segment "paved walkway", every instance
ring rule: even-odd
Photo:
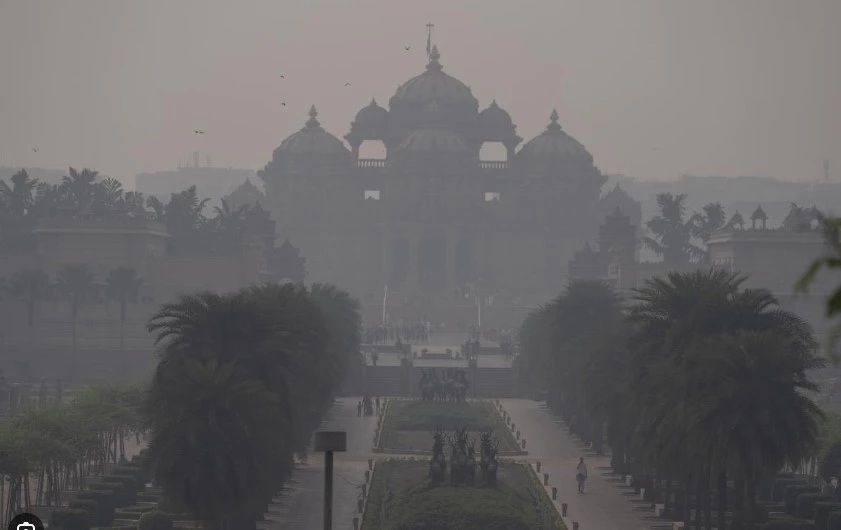
[[[549,485],[558,488],[558,507],[562,501],[568,504],[568,517],[564,520],[570,530],[572,521],[578,521],[580,530],[649,530],[653,523],[643,520],[644,513],[636,510],[634,504],[612,483],[608,481],[609,457],[589,456],[587,450],[569,434],[567,430],[543,403],[521,399],[501,399],[501,403],[527,442],[528,460],[532,462],[541,461],[541,473],[549,473]],[[587,463],[589,477],[584,495],[578,494],[575,473],[576,464],[582,455]]]
[[[334,454],[334,509],[333,527],[338,530],[352,529],[352,520],[357,514],[357,500],[360,496],[368,459],[375,457],[371,452],[376,416],[358,418],[356,408],[357,398],[343,398],[338,400],[319,429],[347,431],[347,452]],[[299,466],[294,473],[289,488],[270,505],[264,522],[258,524],[258,528],[269,530],[322,530],[323,491],[324,477],[323,454],[310,452],[307,464]]]

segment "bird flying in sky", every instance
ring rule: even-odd
[[[409,51],[411,47],[412,46],[405,46],[404,50],[405,49],[407,51]]]
[[[351,83],[347,82],[346,82],[344,86],[347,87],[347,86],[351,86]]]
[[[38,149],[37,148],[33,148],[33,152],[37,153],[38,151]]]
[[[281,74],[280,77],[281,79],[285,79],[285,75]]]
[[[286,102],[281,102],[281,105],[285,107],[286,106]]]
[[[192,131],[196,134],[205,134],[205,132],[203,131],[197,130]]]

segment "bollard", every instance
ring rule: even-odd
[[[354,517],[352,520],[353,524],[353,530],[359,530],[359,521],[358,517]]]
[[[524,438],[522,441],[522,447],[524,451],[526,448],[526,441]]]
[[[362,496],[364,499],[367,495],[367,486],[364,484],[361,485],[361,490]]]
[[[518,429],[516,432],[516,439],[519,440],[520,438],[521,433]]]
[[[369,459],[368,462],[368,469],[371,470],[372,470],[373,466],[373,459]]]
[[[536,470],[539,474],[541,471],[541,461],[537,461],[536,464]]]
[[[358,512],[361,513],[363,512],[364,508],[364,500],[362,499],[358,499]]]
[[[572,530],[579,530],[579,524],[577,521],[573,521],[572,525]]]
[[[544,473],[544,486],[548,486],[549,476],[549,474],[548,473]]]
[[[567,515],[568,507],[567,503],[562,503],[561,507],[562,511],[561,515],[563,516],[561,517],[566,517]]]
[[[499,407],[500,403],[500,400],[498,399],[496,399],[496,403]]]
[[[511,427],[511,431],[514,432],[516,428],[516,427],[515,423],[512,422]]]
[[[370,472],[371,471],[367,470],[365,472],[365,481],[367,484],[370,480]]]

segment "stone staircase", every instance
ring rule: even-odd
[[[406,395],[406,390],[404,387],[404,369],[399,366],[379,366],[375,367],[369,366],[366,369],[366,377],[365,388],[370,395],[389,396],[402,396]]]
[[[518,398],[516,374],[514,370],[507,368],[484,368],[480,367],[476,369],[475,392],[475,397],[480,398]]]

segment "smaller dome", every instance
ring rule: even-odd
[[[287,137],[274,152],[274,157],[289,155],[329,156],[350,157],[350,152],[341,140],[324,130],[316,118],[318,114],[314,104],[309,111],[309,119],[301,130]]]
[[[592,160],[592,156],[581,143],[564,132],[558,122],[559,117],[557,111],[553,110],[550,117],[550,123],[545,131],[525,144],[517,154],[519,156],[534,159],[550,159],[554,160],[579,158]]]
[[[376,103],[375,99],[372,98],[370,104],[362,109],[357,113],[353,123],[353,127],[380,127],[385,125],[389,116],[388,111]]]
[[[513,123],[509,114],[503,109],[499,107],[494,99],[490,105],[490,106],[480,112],[479,117],[480,126],[493,131],[514,129]]]
[[[469,148],[467,143],[463,137],[457,133],[444,128],[429,127],[414,131],[400,143],[398,150],[406,152],[448,152],[452,153],[461,152],[469,152]]]

